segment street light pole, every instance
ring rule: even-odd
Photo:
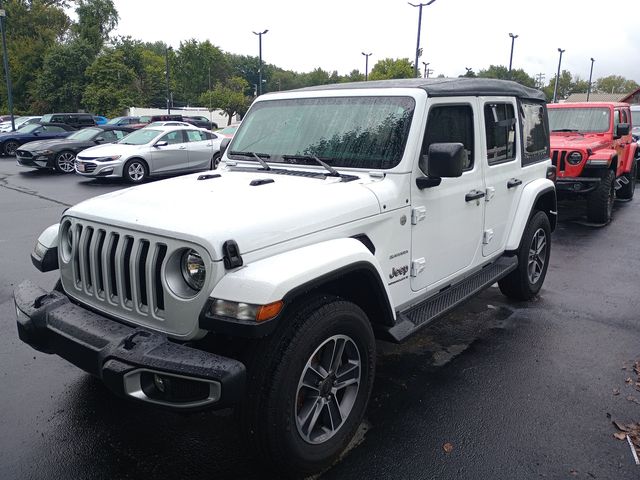
[[[417,78],[419,77],[418,63],[420,55],[420,39],[422,16],[422,10],[424,6],[429,6],[437,0],[431,0],[427,3],[413,4],[408,2],[411,6],[419,8],[419,16],[418,23],[417,40],[416,53],[414,67],[414,77]]]
[[[518,38],[518,35],[515,35],[511,33],[509,33],[509,37],[511,37],[511,49],[509,67],[509,78],[511,78],[512,64],[514,47],[514,43],[516,38]]]
[[[589,101],[591,89],[592,81],[593,66],[595,61],[594,58],[590,58],[591,62],[590,74],[588,88],[587,97],[586,101],[588,102]]]
[[[266,34],[269,30],[267,29],[261,32],[254,32],[256,31],[252,32],[259,37],[259,71],[258,69],[259,76],[258,91],[258,95],[261,95],[262,93],[263,88],[262,83],[262,35]]]
[[[554,89],[553,102],[551,103],[556,103],[557,101],[557,95],[559,79],[560,71],[561,66],[562,56],[565,51],[564,49],[558,48],[558,52],[560,53],[559,58],[557,74]]]
[[[6,37],[5,26],[6,11],[2,7],[1,1],[0,3],[0,27],[2,39],[3,55],[3,61],[6,79],[8,100],[8,105],[11,122],[12,131],[15,131],[15,121],[13,113],[12,85],[6,45]]]
[[[365,81],[368,81],[368,58],[373,54],[371,53],[366,53],[362,52],[362,55],[364,55],[366,60],[365,61]]]
[[[428,67],[430,63],[428,62],[422,62],[424,69],[423,78],[428,78]]]
[[[169,51],[173,48],[168,46],[165,50],[165,54],[166,70],[165,72],[166,76],[166,98],[167,114],[171,114],[171,103],[170,84],[169,61]]]

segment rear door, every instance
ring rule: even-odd
[[[212,140],[207,138],[205,132],[198,130],[185,130],[188,140],[189,170],[200,170],[209,168],[213,154]]]
[[[167,141],[167,146],[151,146],[151,156],[150,173],[166,173],[179,170],[184,170],[188,169],[188,163],[187,140],[183,130],[174,130],[161,136],[155,143],[163,142]]]

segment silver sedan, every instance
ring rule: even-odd
[[[160,176],[180,174],[216,168],[219,162],[222,137],[206,130],[193,127],[173,126],[146,127],[131,133],[116,143],[93,147],[83,151],[77,155],[75,168],[77,173],[83,176],[105,178],[120,177],[132,183],[140,183],[150,176]]]

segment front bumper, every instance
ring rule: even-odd
[[[556,188],[559,193],[576,194],[585,194],[594,191],[599,185],[601,181],[601,177],[559,177],[556,181]]]
[[[123,163],[121,160],[117,160],[102,162],[87,160],[76,158],[75,168],[77,173],[83,176],[90,177],[123,177]]]
[[[170,341],[165,335],[145,329],[127,326],[72,303],[67,296],[58,291],[46,292],[29,281],[25,281],[17,287],[14,293],[19,338],[37,350],[51,354],[56,354],[89,373],[103,380],[107,387],[119,396],[129,397],[183,411],[205,408],[224,408],[237,403],[244,393],[246,371],[244,365],[239,361]]]
[[[35,168],[53,168],[53,155],[34,155],[30,157],[24,157],[16,154],[17,163],[22,166],[26,167]]]

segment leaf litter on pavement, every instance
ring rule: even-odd
[[[638,457],[640,454],[640,423],[636,422],[625,423],[614,419],[612,423],[618,431],[613,434],[616,439],[622,441],[627,441],[631,449],[636,464],[639,464]],[[636,360],[632,366],[624,364],[622,370],[627,371],[632,370],[636,377],[634,380],[630,375],[624,381],[627,388],[633,386],[635,390],[640,391],[640,360]],[[633,403],[640,404],[640,400],[633,395],[626,395],[626,400]],[[620,394],[620,388],[614,388],[612,393],[615,397]]]

